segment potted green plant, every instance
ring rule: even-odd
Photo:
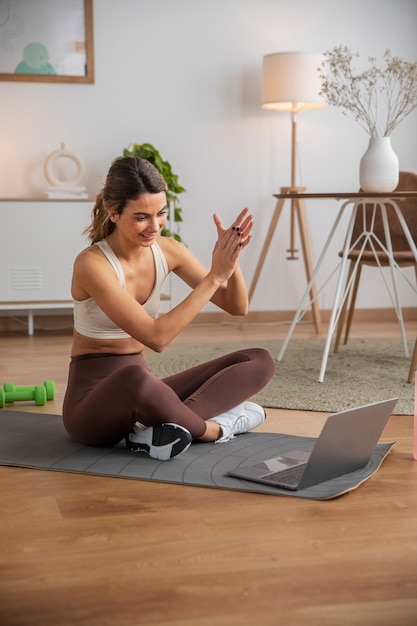
[[[178,241],[183,242],[179,233],[180,227],[180,223],[183,221],[182,216],[182,210],[179,205],[178,195],[186,191],[184,187],[178,182],[178,175],[174,174],[170,163],[162,158],[158,150],[152,144],[148,143],[139,144],[133,143],[123,150],[123,156],[136,156],[147,160],[154,165],[164,178],[167,185],[168,217],[168,223],[170,227],[165,226],[161,231],[161,235],[174,238]],[[175,230],[171,230],[171,224],[175,224]]]

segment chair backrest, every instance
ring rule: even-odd
[[[391,206],[387,205],[387,213],[390,229],[391,239],[393,252],[411,252],[410,247],[405,236],[402,228],[395,212]],[[410,199],[398,200],[397,203],[404,217],[414,241],[417,241],[417,198],[408,198]],[[365,210],[366,225],[369,229],[373,211],[373,204],[367,203],[359,206],[355,221],[352,238],[353,243],[364,230],[363,225],[364,225],[363,214]],[[400,172],[399,177],[399,182],[395,191],[417,191],[417,173],[409,172]],[[385,236],[383,226],[381,211],[377,209],[373,231],[385,246],[386,244]],[[354,247],[357,249],[361,247],[361,241]],[[371,250],[371,246],[367,243],[366,250]]]

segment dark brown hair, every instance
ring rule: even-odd
[[[133,156],[117,158],[109,169],[103,189],[97,196],[92,212],[92,220],[90,225],[85,231],[92,244],[105,238],[117,227],[110,219],[111,214],[121,214],[127,202],[138,198],[145,193],[159,193],[167,190],[167,186],[163,177],[157,169],[145,159]]]

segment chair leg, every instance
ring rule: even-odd
[[[416,340],[410,366],[410,368],[407,382],[412,384],[415,375],[415,371],[417,368],[417,340]],[[414,265],[414,266],[416,277],[416,282],[417,280],[417,264]]]
[[[359,262],[354,282],[349,311],[345,331],[344,344],[347,344],[349,336],[353,318],[360,279],[362,267],[362,263]]]
[[[351,287],[346,295],[342,308],[337,326],[334,347],[334,353],[337,353],[340,345],[340,341],[346,316],[347,310],[348,312],[349,302],[351,298]],[[346,285],[348,285],[350,281],[354,266],[353,260],[351,261],[349,266],[348,275],[346,281]]]
[[[409,373],[407,382],[412,384],[415,375],[415,371],[417,368],[417,339],[416,341],[412,357]]]

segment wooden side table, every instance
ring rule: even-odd
[[[345,240],[350,243],[358,205],[365,203],[373,203],[380,209],[387,237],[387,248],[394,294],[395,306],[400,325],[405,355],[408,357],[408,350],[397,290],[395,272],[398,267],[393,256],[388,219],[385,205],[390,205],[396,213],[411,250],[417,262],[417,248],[396,200],[408,198],[417,198],[417,191],[410,192],[394,191],[390,193],[368,193],[364,192],[342,193],[291,193],[286,196],[300,199],[309,198],[328,198],[340,200],[345,200],[340,209],[306,289],[284,342],[276,360],[281,361],[296,325],[306,311],[306,304],[321,264],[346,208],[351,205],[352,209]],[[342,291],[347,268],[349,248],[345,246],[341,262],[335,297],[329,324],[318,382],[323,382],[325,374],[332,336],[335,331],[341,307],[346,296],[349,285]],[[278,194],[274,197],[280,198],[282,194]]]

